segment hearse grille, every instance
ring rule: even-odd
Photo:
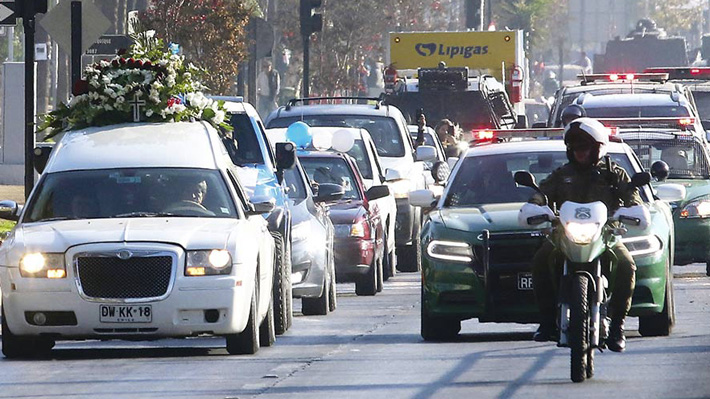
[[[166,294],[170,284],[172,272],[173,260],[171,256],[135,256],[124,260],[116,256],[80,256],[76,258],[78,276],[84,296],[95,298],[116,299],[143,298],[157,298]]]

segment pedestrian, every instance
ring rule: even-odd
[[[593,70],[592,68],[592,64],[591,60],[587,55],[585,51],[581,51],[580,54],[580,58],[574,63],[577,65],[581,67],[584,74],[591,74]]]
[[[444,148],[446,156],[458,156],[460,152],[456,131],[456,127],[452,121],[448,119],[443,119],[437,123],[434,129]]]
[[[273,69],[272,63],[268,60],[264,60],[262,64],[262,69],[257,78],[257,109],[263,120],[274,110],[278,107],[277,99],[280,92],[280,76],[277,70]]]

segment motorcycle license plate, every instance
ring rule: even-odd
[[[533,290],[533,284],[532,273],[526,272],[521,272],[523,273],[518,273],[518,290]]]
[[[152,309],[151,305],[141,305],[137,306],[123,305],[100,305],[100,322],[105,323],[150,323],[152,320]]]

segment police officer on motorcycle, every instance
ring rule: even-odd
[[[581,116],[565,126],[564,137],[569,162],[553,172],[539,184],[541,191],[547,196],[549,204],[557,209],[566,201],[585,203],[602,200],[611,215],[620,207],[638,205],[642,203],[638,190],[630,185],[630,178],[623,168],[610,161],[606,153],[609,131],[598,120]],[[556,323],[557,287],[562,271],[563,259],[550,241],[546,241],[533,258],[533,285],[535,295],[541,315],[541,323],[533,338],[540,342],[556,340],[559,334]],[[616,259],[615,280],[610,301],[608,315],[611,319],[609,334],[606,344],[611,351],[620,352],[625,350],[624,321],[630,307],[635,283],[635,262],[623,243],[619,242],[604,255],[609,259]],[[544,200],[537,194],[529,201],[542,205]]]

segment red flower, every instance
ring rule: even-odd
[[[114,59],[111,63],[113,65],[111,66],[118,67],[119,65],[119,61]]]
[[[125,58],[121,58],[120,57],[119,62],[121,65],[126,65],[127,61]]]
[[[74,95],[80,95],[88,93],[89,89],[89,85],[88,81],[84,80],[79,80],[74,83],[72,93]]]
[[[176,97],[170,97],[172,98],[168,99],[167,104],[168,107],[172,107],[174,105],[178,104],[182,104],[182,102],[180,98]]]

